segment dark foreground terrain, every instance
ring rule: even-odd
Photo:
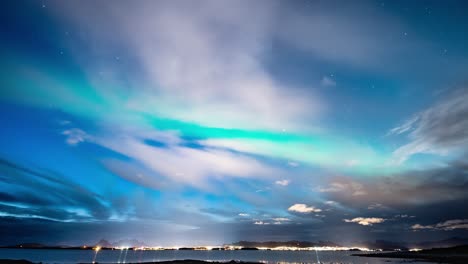
[[[160,264],[258,264],[260,263],[254,262],[242,262],[232,261],[234,260],[227,262],[210,262],[198,260],[176,260],[172,261],[151,262],[139,263],[142,264],[153,264],[151,263]],[[26,260],[16,260],[4,259],[0,259],[0,264],[32,264],[35,262],[31,262]],[[86,263],[79,263],[82,264],[88,264]],[[131,262],[127,264],[132,264]],[[95,263],[98,264],[98,262]]]
[[[357,254],[353,254],[353,256],[368,257],[391,258],[409,259],[440,263],[464,264],[468,264],[468,245],[462,245],[464,246],[459,246],[447,248],[437,248],[418,251],[400,251],[396,252],[376,253]]]

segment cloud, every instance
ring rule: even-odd
[[[393,158],[395,163],[401,163],[405,161],[414,154],[423,153],[442,155],[446,155],[454,151],[465,151],[468,147],[468,104],[465,103],[468,101],[468,89],[464,88],[456,91],[445,99],[426,109],[418,113],[401,125],[390,130],[389,134],[408,134],[410,142],[400,147],[393,152]]]
[[[372,203],[374,204],[370,204],[367,208],[367,209],[372,210],[377,209],[381,209],[386,208],[385,206],[379,203]]]
[[[276,225],[280,225],[284,223],[285,222],[289,222],[290,220],[289,218],[279,217],[277,218],[268,219],[271,221],[258,220],[254,222],[254,225],[269,225],[271,224]]]
[[[319,212],[323,211],[321,209],[310,206],[308,206],[305,204],[294,204],[288,208],[288,211],[300,213],[306,213]]]
[[[345,192],[352,195],[353,196],[358,196],[365,195],[368,193],[364,190],[364,186],[360,183],[351,181],[346,183],[340,182],[334,182],[330,183],[328,187],[319,187],[317,188],[319,192],[326,192],[324,193],[331,192],[341,192],[339,193]]]
[[[56,3],[58,13],[63,19],[90,33],[86,36],[93,40],[93,50],[87,51],[77,50],[77,57],[93,57],[93,63],[83,63],[91,79],[95,82],[102,82],[103,76],[96,73],[108,72],[107,83],[122,83],[119,72],[124,72],[129,80],[123,84],[148,87],[131,93],[125,106],[132,111],[214,127],[280,130],[285,127],[292,129],[304,128],[304,119],[313,120],[322,112],[323,104],[318,97],[309,93],[305,96],[300,96],[304,91],[278,81],[271,75],[264,64],[264,58],[276,35],[276,19],[277,5],[261,2],[252,3],[247,1],[220,4],[218,1],[202,1],[196,4],[176,1],[143,2],[137,5],[130,4],[124,1],[116,1],[111,4],[104,1],[97,4]],[[110,91],[103,88],[101,92],[107,95]],[[118,64],[115,59],[116,55],[120,58]],[[138,71],[134,70],[133,64],[137,65]],[[133,65],[125,65],[131,60]],[[71,44],[72,48],[79,49]]]
[[[290,219],[288,218],[280,217],[278,218],[273,218],[274,221],[281,222],[290,221]]]
[[[330,77],[326,76],[322,76],[324,77],[321,80],[321,85],[325,87],[332,87],[336,86],[336,81]]]
[[[462,157],[459,161],[450,162],[441,167],[422,170],[410,170],[397,173],[384,175],[374,174],[373,177],[357,179],[353,177],[337,177],[329,179],[330,183],[327,187],[318,187],[317,190],[323,193],[326,199],[336,201],[345,206],[358,206],[362,208],[376,209],[376,204],[385,205],[385,208],[404,207],[412,205],[424,205],[445,202],[451,202],[467,198],[468,194],[466,190],[468,187],[468,167],[466,163],[466,158]]]
[[[395,215],[395,218],[406,218],[413,217],[415,216],[410,216],[406,214],[398,214],[400,215]]]
[[[356,223],[360,225],[369,226],[376,224],[382,223],[387,219],[373,217],[369,218],[359,217],[351,219],[344,219],[345,222],[352,223]]]
[[[436,225],[424,225],[416,224],[411,227],[414,230],[421,230],[425,229],[434,230],[440,230],[449,231],[457,229],[464,229],[468,230],[468,219],[456,219],[454,220],[449,220],[435,224]]]
[[[0,160],[0,183],[4,186],[9,186],[0,191],[0,210],[4,216],[19,218],[32,218],[68,222],[83,222],[110,219],[113,210],[104,204],[104,198],[69,180],[63,175],[58,175],[54,173],[35,169],[27,168],[15,163],[5,160]],[[118,211],[119,207],[113,208]]]
[[[284,180],[277,180],[275,183],[275,184],[283,186],[288,186],[290,184],[290,180],[282,179]]]
[[[138,162],[134,162],[124,161],[117,159],[103,159],[101,162],[106,169],[112,173],[126,180],[142,186],[157,190],[160,190],[167,186],[166,180],[157,173],[152,170],[140,165]]]
[[[351,167],[355,167],[353,166],[359,165],[359,160],[355,159],[352,159],[345,162],[346,166]]]
[[[227,150],[209,147],[201,148],[193,148],[184,144],[183,140],[172,135],[165,141],[160,132],[150,133],[141,133],[134,131],[129,132],[123,131],[120,134],[116,132],[117,136],[113,137],[99,136],[94,138],[93,142],[130,158],[142,168],[138,169],[121,161],[113,161],[105,162],[107,167],[114,172],[126,179],[146,186],[158,189],[163,183],[159,179],[162,177],[176,183],[182,183],[202,188],[207,188],[209,179],[218,179],[228,177],[237,177],[241,178],[252,177],[258,178],[267,177],[275,172],[279,171],[272,167],[268,166],[253,158],[239,153],[231,152]],[[151,144],[147,144],[147,141],[154,138],[163,143],[164,147],[155,146]],[[180,164],[185,164],[181,168]]]
[[[246,217],[251,216],[249,214],[245,213],[240,213],[237,215],[244,217]]]
[[[62,134],[66,136],[67,137],[66,140],[67,144],[74,146],[79,144],[80,143],[85,141],[88,137],[87,133],[80,129],[76,128],[71,128],[73,129],[68,129],[63,131]]]

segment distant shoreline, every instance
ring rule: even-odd
[[[194,248],[190,247],[172,248],[142,248],[138,247],[118,248],[99,247],[99,250],[124,250],[137,251],[142,250],[149,251],[147,250],[162,251],[170,251],[174,250],[183,251],[191,251],[189,250],[198,251],[258,251],[256,250],[273,251],[277,250],[284,251],[312,251],[315,249],[301,248],[293,249],[283,248],[279,249],[273,248],[242,247],[234,248],[225,248],[221,247],[211,248]],[[28,249],[37,250],[81,250],[85,251],[90,250],[96,250],[96,247],[73,247],[53,246],[31,247],[23,246],[25,247],[13,246],[0,246],[0,249],[15,249],[24,250]],[[362,250],[355,248],[350,248],[348,249],[342,249],[334,250],[332,249],[323,251],[341,251],[358,252]]]
[[[169,261],[147,262],[140,262],[137,264],[262,264],[259,262],[254,262],[234,261],[234,260],[222,262],[223,261],[214,261],[192,260],[188,259],[186,260],[177,260]],[[0,260],[0,264],[37,264],[36,262],[32,262],[27,260],[1,259]],[[79,264],[93,264],[91,263],[76,263]],[[118,264],[116,263],[107,263],[106,261],[106,264]],[[132,262],[128,262],[127,264],[132,264]],[[94,263],[99,264],[99,262]]]

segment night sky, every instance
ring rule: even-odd
[[[243,240],[329,240],[339,243],[381,239],[397,241],[437,240],[455,236],[468,238],[468,1],[246,1],[86,1],[12,0],[2,2],[0,16],[0,245],[30,242],[75,245],[106,240],[136,239],[151,245],[213,245]]]

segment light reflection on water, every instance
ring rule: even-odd
[[[226,251],[203,251],[181,250],[139,250],[135,251],[131,250],[100,250],[96,257],[96,262],[101,263],[136,263],[175,260],[191,259],[213,261],[228,261],[232,260],[282,264],[317,263],[317,257],[315,251],[266,251],[262,250],[256,251],[232,250]],[[49,250],[27,249],[0,249],[0,259],[25,259],[33,262],[54,263],[90,263],[94,260],[95,251],[91,250]],[[351,256],[355,252],[329,251],[320,251],[318,254],[321,263],[327,264],[331,263],[356,264],[387,264],[408,262],[408,260],[373,258],[367,258]],[[418,264],[428,264],[425,262],[418,262]]]

